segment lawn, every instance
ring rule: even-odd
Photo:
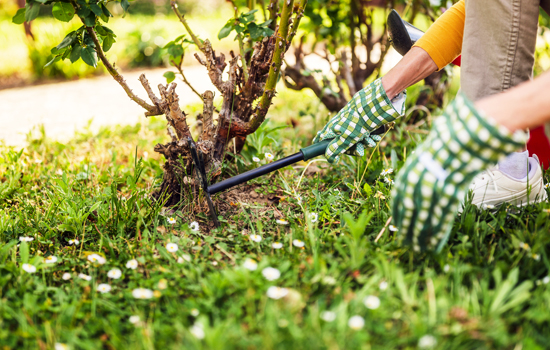
[[[256,179],[229,192],[214,197],[223,227],[216,229],[210,223],[203,198],[186,197],[179,208],[164,208],[150,197],[162,178],[162,160],[153,153],[154,144],[166,141],[164,121],[157,117],[145,125],[105,128],[96,133],[83,130],[65,145],[51,140],[42,131],[28,135],[28,146],[21,150],[3,147],[0,152],[0,349],[308,349],[545,349],[549,343],[550,301],[547,248],[550,244],[550,203],[545,203],[520,209],[504,206],[496,211],[480,210],[466,203],[464,212],[456,218],[449,243],[440,254],[419,254],[399,244],[399,235],[390,224],[391,181],[408,155],[423,138],[429,123],[416,127],[400,122],[362,159],[347,157],[334,167],[321,158]],[[310,143],[314,131],[324,124],[327,114],[311,96],[283,90],[277,97],[269,122],[251,137],[243,153],[225,165],[225,178],[267,162],[266,152],[281,158]],[[291,111],[295,127],[289,126]]]

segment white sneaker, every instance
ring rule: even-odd
[[[470,188],[473,192],[472,204],[484,209],[497,207],[504,203],[510,203],[517,206],[522,206],[548,200],[547,193],[544,185],[541,167],[537,155],[528,158],[530,168],[528,176],[523,179],[516,179],[499,170],[498,164],[477,175],[472,182]]]

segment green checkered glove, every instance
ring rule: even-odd
[[[356,93],[346,106],[336,114],[316,136],[312,142],[315,143],[329,139],[334,139],[329,145],[325,153],[327,160],[331,163],[337,161],[342,153],[364,156],[364,147],[375,147],[377,142],[381,140],[381,137],[377,135],[370,135],[370,132],[385,124],[393,121],[403,115],[405,106],[406,92],[403,92],[390,101],[381,83],[381,78],[379,78],[365,88]]]
[[[405,243],[412,244],[414,251],[437,248],[438,252],[447,241],[460,202],[474,176],[486,168],[496,163],[510,153],[519,149],[526,143],[527,135],[521,130],[512,134],[507,129],[481,114],[466,97],[460,94],[446,109],[441,117],[436,119],[427,138],[406,161],[396,178],[392,196],[393,220],[398,229],[399,234]]]

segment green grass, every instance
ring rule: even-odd
[[[104,129],[95,134],[85,130],[65,145],[50,140],[41,132],[29,136],[29,145],[21,151],[4,147],[0,154],[0,349],[53,349],[57,342],[76,349],[415,349],[433,339],[441,349],[547,349],[550,299],[548,276],[550,236],[549,203],[517,209],[503,207],[496,212],[483,211],[469,205],[455,222],[449,243],[440,254],[417,254],[397,243],[395,233],[384,227],[390,217],[390,187],[379,174],[386,168],[398,170],[424,134],[407,131],[402,123],[386,135],[381,148],[369,151],[364,160],[348,157],[336,167],[316,160],[302,178],[306,163],[254,180],[245,190],[257,192],[257,199],[219,195],[213,199],[221,208],[222,229],[210,229],[208,217],[191,197],[171,214],[148,198],[160,182],[162,161],[151,150],[157,142],[167,142],[161,118],[142,125]],[[226,174],[233,174],[256,166],[250,159],[267,151],[282,157],[307,144],[328,114],[311,98],[284,91],[279,95],[269,123],[253,136],[237,163],[228,164]],[[287,295],[277,301],[266,295],[270,286],[287,287]],[[133,289],[147,288],[154,292],[151,299],[134,299]],[[270,282],[261,272],[266,267],[278,268],[281,277]],[[355,331],[347,323],[355,314],[364,318],[364,327]],[[295,118],[299,126],[269,131],[288,122],[289,115]],[[115,267],[123,271],[120,279],[108,279],[107,272]],[[90,253],[105,257],[104,265],[88,261]],[[248,258],[259,263],[254,272],[243,267]],[[105,295],[97,291],[100,283],[107,283],[113,288]],[[34,265],[38,271],[30,274],[23,269],[24,262]],[[170,242],[179,245],[177,252],[167,252],[166,245]],[[138,259],[137,270],[125,267],[130,259]],[[195,220],[201,225],[198,233],[188,227]],[[44,263],[47,256],[56,256],[57,263]],[[263,237],[259,243],[249,239],[254,233]],[[303,249],[292,244],[294,239],[305,242]],[[33,237],[32,242],[20,242],[19,237]],[[282,242],[282,249],[271,248],[274,242]],[[309,213],[317,213],[318,221],[313,223]],[[92,277],[90,281],[77,277],[81,273]],[[276,224],[279,219],[289,220],[289,225]],[[130,323],[131,316],[139,316],[140,322]],[[245,186],[232,193],[240,196]],[[77,238],[81,245],[68,244]]]

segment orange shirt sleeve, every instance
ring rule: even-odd
[[[465,0],[461,0],[454,5],[440,16],[422,37],[413,45],[419,47],[425,50],[435,62],[439,71],[461,54],[462,45],[465,19]]]

